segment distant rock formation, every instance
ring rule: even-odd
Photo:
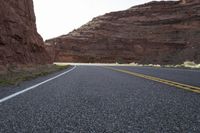
[[[123,63],[138,62],[136,63],[171,64],[177,64],[189,60],[200,63],[200,0],[186,0],[184,5],[181,1],[168,1],[152,2],[142,5],[136,6],[124,11],[112,12],[95,18],[90,22],[78,29],[71,32],[71,33],[52,39],[45,41],[49,44],[48,47],[50,54],[54,57],[54,61],[61,62],[94,62],[111,63],[116,62]]]
[[[198,3],[200,1],[198,0],[181,0],[182,4],[193,3]]]
[[[48,54],[45,50],[43,40],[37,32],[36,28],[34,11],[33,6],[33,1],[31,0],[1,0],[0,3],[0,64],[1,66],[5,66],[11,64],[40,64],[49,63],[50,59]]]

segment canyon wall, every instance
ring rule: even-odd
[[[169,1],[151,2],[143,5],[135,6],[127,10],[116,12],[112,12],[95,18],[88,23],[66,35],[65,35],[45,41],[48,45],[48,50],[55,62],[87,62],[116,63],[114,62],[123,63],[128,63],[135,62],[144,64],[148,63],[157,64],[177,64],[182,63],[187,60],[194,61],[198,63],[200,62],[200,0],[186,0],[186,2],[179,1]]]
[[[48,54],[45,50],[43,40],[39,34],[37,33],[36,26],[35,22],[36,22],[33,6],[33,1],[31,0],[1,0],[0,5],[0,66],[4,66],[12,64],[41,64],[50,63],[50,58]]]

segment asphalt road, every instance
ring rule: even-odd
[[[104,133],[170,133],[200,133],[200,94],[188,91],[161,83],[141,78],[125,73],[120,72],[102,67],[96,66],[77,66],[76,68],[69,72],[18,95],[2,102],[0,102],[0,133]],[[119,69],[127,70],[131,72],[137,72],[149,75],[195,86],[199,86],[200,72],[195,70],[187,70],[139,67],[112,67]],[[62,71],[51,75],[22,83],[20,86],[0,87],[0,99],[10,96],[41,82],[56,76],[65,71]]]

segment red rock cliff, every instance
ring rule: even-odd
[[[36,28],[34,11],[33,6],[33,1],[31,0],[1,0],[0,3],[0,65],[15,64],[27,64],[31,63],[32,64],[41,64],[48,63],[49,61],[49,57],[47,53],[44,48],[43,41],[39,34],[37,33]]]
[[[55,47],[54,56],[55,61],[68,62],[116,62],[129,63],[131,62],[161,64],[177,64],[189,60],[197,62],[200,62],[200,0],[186,0],[186,3],[178,2],[152,2],[142,5],[133,7],[127,10],[123,11],[109,13],[99,17],[95,18],[90,22],[78,29],[68,34],[46,41],[53,47]]]

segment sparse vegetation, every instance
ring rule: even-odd
[[[197,64],[193,61],[186,61],[182,64],[176,65],[167,65],[164,67],[170,67],[183,68],[189,68],[196,69],[200,69],[200,64]]]
[[[116,63],[119,64],[124,64],[125,62],[123,58],[118,57],[116,60]]]
[[[156,67],[161,67],[161,65],[157,64],[146,64],[142,66]]]
[[[156,67],[161,67],[161,65],[157,64],[142,64],[134,63],[130,63],[131,66],[143,66]]]
[[[44,76],[51,73],[68,68],[70,66],[68,65],[46,65],[28,66],[21,66],[19,67],[12,65],[6,69],[6,71],[0,73],[0,84],[1,86],[12,85],[17,85],[23,81],[24,81],[36,78],[37,77]]]
[[[174,65],[166,65],[152,64],[142,64],[134,63],[130,63],[131,66],[142,66],[157,67],[161,67],[176,68],[183,68],[196,69],[200,69],[200,64],[197,64],[193,61],[186,61],[182,64]]]
[[[140,64],[134,62],[129,64],[132,66],[142,66],[144,65]]]

